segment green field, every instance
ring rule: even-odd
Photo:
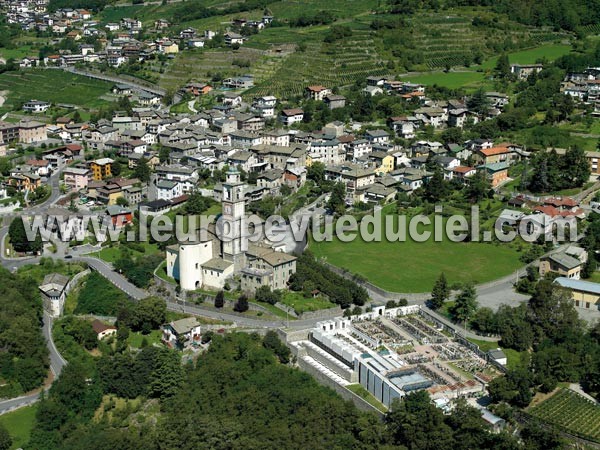
[[[552,396],[528,410],[529,414],[562,429],[566,432],[586,438],[600,443],[600,406],[568,389],[560,389]]]
[[[485,79],[486,75],[482,72],[470,71],[466,71],[447,72],[437,72],[425,73],[418,75],[411,75],[401,79],[413,82],[428,85],[433,85],[435,84],[446,87],[451,89],[475,87],[479,86]]]
[[[500,245],[473,242],[455,243],[443,237],[442,242],[434,242],[433,237],[425,242],[416,242],[407,236],[405,242],[388,242],[385,238],[385,231],[382,227],[382,238],[380,242],[366,242],[358,237],[351,242],[342,242],[335,238],[330,242],[315,242],[311,240],[310,249],[318,257],[323,258],[329,263],[364,277],[374,284],[389,291],[404,293],[429,292],[440,273],[444,272],[450,284],[457,282],[469,282],[482,283],[508,275],[523,265],[519,261],[519,253],[512,247],[506,244]],[[433,231],[433,226],[419,228],[425,231]],[[394,229],[397,229],[397,219],[394,219]]]
[[[111,83],[99,80],[92,79],[58,70],[35,70],[16,72],[7,72],[0,74],[0,91],[8,91],[7,100],[0,110],[11,110],[15,105],[33,99],[55,103],[62,103],[78,105],[88,108],[98,107],[107,102],[99,98],[110,90]]]
[[[479,66],[474,66],[471,70],[463,69],[459,71],[453,71],[447,72],[439,71],[406,76],[405,80],[426,85],[438,85],[453,89],[460,88],[477,88],[482,85],[486,87],[486,77],[490,76],[487,73],[495,67],[498,56],[487,59],[484,63]],[[533,64],[538,60],[544,58],[551,61],[570,52],[572,48],[570,45],[558,44],[552,44],[550,45],[544,45],[530,49],[515,52],[507,54],[511,63],[520,64]],[[491,81],[488,81],[489,86],[487,87],[492,88]]]
[[[11,449],[17,449],[26,445],[29,440],[35,421],[35,417],[37,410],[37,405],[24,407],[9,413],[4,414],[0,416],[0,422],[8,431],[13,441]]]
[[[299,314],[303,312],[332,308],[336,306],[328,300],[322,297],[310,298],[305,298],[301,293],[290,292],[286,291],[283,296],[282,303],[293,308]]]
[[[143,246],[145,250],[144,252],[139,252],[125,245],[108,246],[104,247],[98,252],[89,255],[92,256],[97,257],[109,263],[114,263],[125,256],[128,251],[133,258],[140,256],[150,255],[160,253],[156,244],[151,244],[148,242],[141,242],[138,244]]]
[[[511,64],[534,64],[537,60],[545,59],[549,61],[553,61],[560,57],[569,53],[572,49],[571,45],[558,44],[552,44],[550,45],[543,45],[535,48],[514,52],[508,54],[509,60]],[[493,69],[497,61],[497,57],[493,57],[485,61],[481,66],[483,69]]]
[[[145,338],[148,346],[152,346],[156,344],[160,344],[161,342],[162,333],[161,330],[152,330],[149,334],[145,335],[140,332],[130,332],[129,336],[127,340],[129,346],[140,349],[142,346],[142,342]]]
[[[521,361],[521,353],[513,349],[501,348],[507,357],[507,367],[510,369],[515,369],[520,365]],[[469,341],[477,345],[484,352],[501,347],[498,341],[487,341],[468,338]]]

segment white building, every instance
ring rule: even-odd
[[[41,113],[45,112],[49,109],[50,105],[50,103],[42,101],[35,100],[31,100],[29,101],[24,103],[22,109],[26,112],[37,113]]]

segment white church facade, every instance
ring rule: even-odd
[[[213,229],[204,230],[204,239],[193,242],[181,242],[166,248],[167,275],[179,281],[182,290],[191,291],[202,288],[209,289],[223,289],[225,283],[235,275],[239,275],[242,291],[254,291],[258,286],[267,285],[274,289],[285,289],[290,276],[296,271],[296,257],[274,249],[265,243],[244,245],[241,225],[245,215],[245,203],[244,194],[246,186],[240,179],[240,174],[234,167],[228,171],[226,180],[223,184],[222,215],[223,222],[228,224],[227,239],[221,240]]]

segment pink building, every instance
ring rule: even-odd
[[[64,177],[64,182],[68,190],[74,190],[78,191],[82,189],[87,188],[90,175],[90,170],[83,168],[67,168],[63,171]]]

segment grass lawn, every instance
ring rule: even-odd
[[[409,81],[426,85],[432,85],[436,84],[442,86],[452,89],[461,88],[465,88],[471,85],[475,86],[481,84],[485,79],[485,75],[483,72],[469,71],[454,72],[452,71],[447,73],[439,71],[440,72],[434,72],[411,76],[402,79]]]
[[[597,271],[593,273],[592,276],[588,279],[582,280],[596,283],[600,283],[600,271]]]
[[[387,408],[380,402],[360,384],[353,384],[346,386],[346,388],[357,395],[365,400],[377,409],[382,412],[387,412]]]
[[[134,259],[139,256],[150,255],[157,253],[160,253],[156,244],[151,244],[147,242],[140,242],[139,244],[143,246],[146,252],[139,252],[131,248],[121,244],[114,246],[103,247],[99,252],[92,253],[91,255],[99,258],[109,263],[113,263],[120,259],[123,256],[126,249],[130,251],[132,256]]]
[[[335,238],[330,242],[316,242],[311,238],[310,248],[314,255],[336,266],[361,275],[374,284],[387,290],[402,293],[430,292],[436,279],[444,272],[450,284],[457,282],[467,282],[482,283],[508,275],[522,266],[517,250],[509,245],[497,245],[489,243],[466,242],[456,243],[449,240],[444,236],[441,242],[434,242],[433,235],[425,242],[415,242],[407,236],[405,242],[387,242],[383,229],[381,242],[366,242],[358,237],[351,242],[342,242]],[[419,229],[431,231],[434,226],[426,226]],[[397,218],[394,218],[394,229],[397,229]]]
[[[32,406],[24,407],[9,413],[4,414],[0,416],[0,422],[8,431],[13,441],[11,449],[15,449],[20,448],[26,445],[30,438],[31,432],[34,426],[37,408],[37,404]]]
[[[65,72],[61,70],[30,70],[17,72],[6,72],[0,75],[0,91],[8,90],[7,100],[1,109],[8,111],[18,104],[29,100],[33,98],[54,103],[64,103],[78,105],[88,108],[95,108],[108,102],[99,98],[110,90],[111,83]]]
[[[502,352],[503,351],[507,357],[507,367],[510,369],[515,369],[520,365],[521,361],[521,353],[515,350],[511,349],[502,348]],[[477,345],[482,351],[486,352],[493,349],[501,348],[498,341],[487,341],[469,338],[468,339],[469,341]]]
[[[137,348],[141,348],[142,342],[144,338],[148,341],[148,346],[152,346],[152,345],[161,343],[161,336],[162,334],[160,330],[152,330],[149,334],[145,335],[140,332],[130,332],[129,336],[127,340],[128,344],[132,347]]]
[[[174,105],[170,107],[170,112],[175,114],[176,113],[192,113],[192,111],[189,107],[188,105],[188,101],[187,100],[180,103]]]
[[[260,302],[254,302],[252,301],[248,303],[253,303],[264,308],[268,310],[270,314],[277,317],[286,319],[291,320],[297,320],[292,316],[291,316],[284,311],[271,304]],[[247,314],[248,312],[244,313]]]
[[[166,272],[166,268],[167,262],[163,261],[159,266],[156,271],[156,275],[161,279],[166,282],[172,284],[176,284],[175,280],[174,279],[169,277]]]
[[[293,308],[299,314],[308,311],[313,311],[335,307],[335,305],[328,300],[322,297],[310,298],[305,298],[301,293],[285,291],[283,296],[282,303]]]
[[[511,64],[533,64],[538,60],[545,58],[549,61],[553,61],[562,56],[571,52],[572,48],[570,45],[558,44],[550,44],[530,49],[514,52],[508,54],[509,60]],[[498,57],[496,56],[485,61],[481,66],[483,69],[492,69],[495,67]]]

